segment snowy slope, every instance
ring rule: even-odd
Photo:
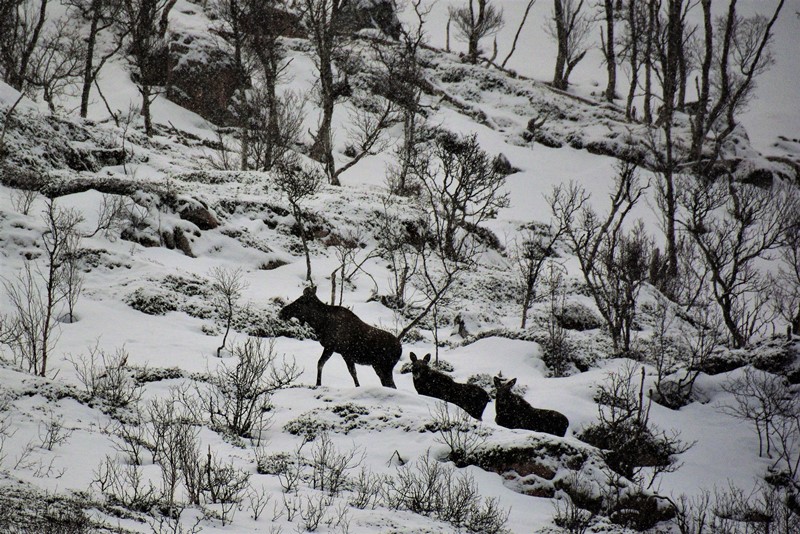
[[[149,221],[143,231],[157,237],[180,227],[188,237],[194,257],[164,246],[149,247],[120,237],[119,231],[83,239],[85,280],[74,323],[60,323],[47,380],[19,372],[10,364],[0,367],[0,390],[8,403],[3,411],[9,430],[0,441],[4,481],[56,495],[88,491],[89,517],[108,526],[139,532],[167,532],[167,525],[97,504],[99,474],[106,455],[124,461],[119,439],[113,436],[114,412],[84,393],[74,362],[97,346],[109,353],[125,348],[129,368],[151,378],[142,382],[142,402],[170,398],[172,387],[190,385],[236,359],[215,357],[224,329],[207,292],[212,268],[242,268],[248,285],[241,300],[244,310],[229,346],[246,340],[248,329],[274,324],[277,308],[302,294],[306,269],[286,203],[265,173],[209,172],[210,148],[180,133],[215,140],[213,125],[159,96],[154,107],[154,119],[165,129],[150,142],[137,130],[126,138],[132,155],[128,163],[78,171],[41,157],[45,144],[14,130],[8,142],[42,164],[41,175],[64,184],[89,183],[102,176],[111,184],[145,190],[134,198]],[[338,451],[356,450],[363,466],[379,476],[398,476],[398,456],[407,467],[425,457],[441,458],[448,451],[431,427],[436,401],[416,394],[410,374],[398,373],[411,351],[421,355],[434,351],[432,334],[423,328],[417,341],[404,343],[403,357],[394,372],[398,391],[383,389],[370,367],[357,368],[362,387],[357,389],[338,354],[325,365],[323,387],[313,387],[321,347],[315,340],[276,336],[274,351],[303,369],[295,386],[274,393],[270,427],[261,434],[260,448],[245,440],[232,440],[207,427],[198,428],[200,446],[249,474],[252,491],[228,525],[190,506],[180,518],[186,532],[198,519],[204,532],[286,532],[304,529],[302,516],[290,518],[279,476],[257,473],[258,454],[293,454],[304,443],[297,426],[326,427]],[[522,141],[520,135],[536,105],[527,97],[511,103],[501,92],[470,101],[470,74],[464,86],[441,85],[490,118],[488,125],[430,96],[431,122],[462,133],[475,133],[487,153],[504,153],[519,171],[509,177],[506,186],[512,201],[488,227],[508,246],[526,222],[547,222],[549,214],[544,196],[556,184],[574,180],[590,191],[592,205],[604,210],[616,160],[571,147],[551,148]],[[516,377],[532,405],[564,412],[571,422],[565,439],[501,428],[494,423],[495,403],[487,405],[482,424],[489,444],[533,441],[597,454],[575,436],[597,419],[596,386],[628,361],[596,359],[590,370],[563,378],[549,378],[540,345],[522,331],[516,340],[493,335],[466,344],[450,324],[442,327],[440,357],[454,365],[453,377],[460,382],[479,374]],[[731,483],[748,490],[772,462],[758,457],[758,442],[751,426],[719,411],[732,397],[721,386],[741,370],[698,379],[704,400],[675,411],[653,404],[651,418],[661,429],[677,429],[692,448],[680,456],[681,468],[660,478],[656,490],[664,496],[692,495]],[[342,176],[343,188],[324,187],[306,206],[330,235],[343,235],[355,227],[366,235],[365,255],[375,247],[374,226],[385,197],[384,173],[389,154],[367,158]],[[486,264],[466,279],[442,314],[450,320],[458,311],[474,319],[474,333],[513,332],[520,322],[511,284],[511,260],[495,252]],[[756,148],[766,149],[775,133],[798,137],[799,111],[788,104],[797,97],[796,70],[781,62],[800,61],[791,51],[797,21],[785,16],[777,35],[778,64],[746,119]],[[11,282],[28,259],[41,254],[43,196],[37,196],[27,213],[21,213],[19,190],[3,186],[0,195],[1,275]],[[509,532],[537,532],[553,527],[555,499],[521,494],[521,481],[472,466],[456,472],[473,478],[483,498],[494,498],[508,513]],[[319,532],[457,532],[459,528],[423,515],[383,507],[359,509],[349,505],[347,492],[331,500],[328,517]],[[388,292],[390,275],[385,261],[373,258],[345,289],[343,303],[368,323],[397,332],[408,320],[370,298]],[[538,0],[511,67],[538,80],[547,80],[552,47],[539,31],[549,3]],[[107,121],[102,103],[92,107],[93,125],[64,119],[66,134],[52,134],[54,148],[119,146],[124,132]],[[106,68],[101,83],[114,108],[124,110],[137,95],[122,61]],[[184,203],[203,202],[221,222],[218,228],[201,231],[156,197],[170,194]],[[321,240],[312,241],[314,282],[323,301],[331,293],[329,274],[339,265],[334,251]],[[91,232],[103,194],[77,186],[74,193],[58,198],[58,205],[84,214],[83,230]],[[589,97],[599,82],[598,57],[590,58],[575,73],[576,95]],[[313,83],[311,60],[295,49],[290,87],[302,89]],[[607,352],[609,343],[597,329],[574,334],[586,354]],[[44,109],[27,102],[21,112],[46,135],[54,128]],[[444,2],[431,13],[431,43],[442,46]],[[653,205],[640,205],[635,213],[653,234],[660,232]],[[295,496],[301,508],[324,496],[305,481]],[[143,296],[168,307],[164,314],[150,315],[133,307]],[[64,441],[46,448],[46,428],[55,420],[63,424]],[[524,90],[565,108],[570,102],[529,83]],[[174,22],[186,29],[201,30],[206,19],[179,13]],[[249,508],[259,491],[272,498],[260,518],[254,519]],[[145,478],[159,484],[161,475],[150,458],[141,469]],[[14,102],[15,92],[0,82],[0,108]],[[527,2],[502,2],[510,22]],[[565,260],[572,281],[580,278],[573,258]],[[501,56],[510,39],[508,27],[498,40]],[[442,70],[454,69],[456,58],[441,58]],[[588,137],[603,137],[608,127],[597,125]],[[396,210],[411,215],[417,207],[402,202]],[[573,293],[569,298],[592,306],[587,296]],[[341,132],[348,118],[340,112],[335,129]],[[531,314],[544,316],[546,306],[540,302]],[[603,522],[597,531],[622,530]],[[11,312],[4,293],[0,313]],[[647,365],[647,385],[653,382],[653,369]],[[301,449],[308,455],[320,438]],[[507,78],[508,86],[527,83]],[[71,128],[85,138],[70,138]],[[785,106],[786,113],[766,112]],[[284,265],[266,269],[273,261]]]

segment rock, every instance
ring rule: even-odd
[[[357,0],[354,2],[350,3],[350,7],[345,11],[343,23],[353,31],[357,31],[361,29],[375,29],[379,30],[386,35],[394,39],[398,39],[400,35],[401,26],[396,13],[395,2],[391,0]]]
[[[182,219],[192,223],[201,230],[212,230],[219,227],[220,223],[212,212],[207,208],[201,205],[190,205],[179,208],[179,214]]]
[[[194,112],[218,126],[228,126],[234,124],[235,119],[229,108],[231,100],[238,89],[249,84],[247,77],[236,66],[231,50],[210,37],[187,34],[173,34],[169,49],[169,59],[167,89],[166,97],[181,106]]]
[[[194,258],[195,256],[192,251],[190,242],[183,231],[179,227],[175,227],[173,234],[174,234],[174,238],[175,246],[183,252],[186,256]]]
[[[599,328],[603,326],[603,321],[589,307],[577,302],[567,302],[562,309],[555,313],[555,319],[559,322],[560,326],[568,330],[584,331]]]

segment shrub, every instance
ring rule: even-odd
[[[614,472],[642,486],[650,487],[660,474],[674,471],[681,466],[675,462],[674,456],[689,449],[693,445],[682,442],[676,430],[669,434],[656,428],[649,422],[650,403],[644,400],[644,368],[638,388],[635,382],[636,365],[626,365],[619,371],[609,373],[606,380],[598,386],[597,395],[599,421],[583,430],[578,438],[603,450],[604,460]],[[650,467],[650,480],[646,483],[643,467]]]
[[[385,480],[383,491],[384,503],[391,508],[407,510],[415,513],[436,518],[472,532],[493,533],[506,532],[505,526],[508,516],[508,511],[499,508],[496,499],[484,499],[480,497],[477,485],[470,474],[457,475],[454,468],[438,462],[424,455],[414,464],[408,464],[400,467],[395,477],[390,477]]]
[[[255,437],[267,427],[272,393],[291,384],[299,377],[301,370],[292,362],[283,361],[279,363],[274,350],[274,340],[264,344],[262,339],[250,338],[244,342],[234,346],[232,352],[239,362],[232,368],[222,364],[209,380],[209,388],[200,392],[201,404],[208,408],[210,420],[214,427],[225,430],[242,437]]]

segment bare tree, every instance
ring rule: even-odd
[[[616,8],[617,0],[603,0],[603,13],[605,25],[605,36],[601,31],[601,46],[606,64],[607,74],[607,84],[604,95],[607,101],[612,102],[616,95],[616,69],[617,65],[616,42],[615,32],[617,15]]]
[[[17,339],[17,349],[22,363],[26,364],[30,372],[46,377],[48,358],[56,338],[59,315],[65,300],[70,294],[70,282],[65,275],[70,261],[74,260],[81,237],[77,227],[83,220],[81,215],[74,210],[58,208],[52,200],[48,200],[43,215],[44,229],[41,241],[45,265],[44,270],[26,261],[23,271],[17,278],[16,282],[5,280],[4,285],[15,312],[15,318],[21,334]],[[77,289],[72,287],[73,292]]]
[[[772,57],[769,45],[772,37],[772,29],[786,1],[781,0],[774,9],[770,18],[760,15],[749,18],[741,18],[736,11],[736,0],[730,0],[726,15],[717,21],[716,28],[712,17],[710,0],[702,0],[704,47],[700,77],[698,83],[698,100],[697,111],[692,120],[692,136],[691,159],[697,165],[697,172],[716,162],[723,143],[735,128],[737,116],[747,104],[752,94],[755,79],[771,65]],[[711,154],[704,156],[706,137],[713,132],[714,136]]]
[[[0,0],[0,68],[2,72],[2,76],[10,86],[22,92],[26,89],[26,85],[31,59],[42,35],[42,31],[46,21],[49,0]]]
[[[789,220],[784,214],[800,211],[800,196],[793,186],[777,184],[767,191],[747,184],[736,183],[731,175],[710,182],[691,176],[684,177],[680,185],[681,193],[679,199],[683,214],[680,223],[697,246],[708,274],[713,297],[718,306],[733,347],[745,347],[754,335],[760,332],[771,319],[767,309],[770,281],[758,266],[759,260],[767,257],[785,241]]]
[[[72,26],[72,22],[67,19],[63,18],[53,22],[50,30],[41,39],[31,56],[26,79],[28,87],[41,90],[43,99],[47,104],[52,114],[56,112],[56,99],[60,96],[81,76],[81,61],[85,54],[84,46],[78,33]]]
[[[588,41],[593,24],[585,5],[585,0],[554,0],[553,14],[544,27],[547,33],[556,40],[558,50],[552,84],[555,88],[565,90],[568,86],[569,76],[574,68],[585,56],[588,50]]]
[[[392,275],[389,283],[392,293],[383,303],[394,309],[402,309],[407,303],[407,291],[411,289],[411,280],[415,277],[420,266],[420,248],[419,243],[421,236],[417,235],[422,226],[411,221],[403,221],[398,214],[402,208],[394,203],[394,197],[385,197],[377,235],[379,252],[389,261]]]
[[[469,233],[470,228],[475,228],[483,222],[495,218],[498,210],[509,205],[509,195],[503,189],[505,177],[496,158],[491,158],[479,145],[475,134],[465,137],[441,130],[435,136],[431,144],[429,157],[419,161],[413,171],[423,184],[425,201],[432,209],[433,220],[436,228],[435,235],[442,237],[441,246],[443,254],[451,259],[464,261],[465,257],[460,248],[466,246],[469,238],[456,235],[460,232]]]
[[[775,291],[776,305],[780,314],[789,324],[790,332],[800,336],[800,216],[796,213],[787,213],[785,245],[780,249],[781,266],[775,280],[776,286]]]
[[[527,315],[536,297],[536,290],[542,270],[548,260],[556,256],[555,246],[563,237],[566,230],[565,226],[554,224],[544,227],[535,227],[523,233],[520,241],[514,244],[513,255],[517,268],[518,281],[521,291],[521,321],[520,328],[525,330],[527,323]]]
[[[455,25],[457,34],[466,40],[468,45],[467,59],[472,63],[476,63],[481,53],[479,44],[482,39],[494,35],[502,28],[504,24],[502,10],[497,8],[487,0],[477,0],[477,7],[474,0],[468,0],[468,5],[459,7],[451,6],[449,10],[450,17]]]
[[[237,303],[240,298],[242,293],[248,286],[247,282],[243,278],[244,273],[241,268],[231,269],[220,267],[213,267],[210,273],[211,282],[211,289],[214,294],[214,303],[220,309],[220,313],[225,323],[225,331],[221,345],[217,350],[217,357],[220,357],[221,351],[225,349],[228,335],[230,331],[233,319],[236,311]]]
[[[635,164],[624,162],[619,164],[619,170],[611,196],[611,208],[605,217],[600,216],[587,204],[588,196],[585,191],[574,184],[565,189],[560,186],[554,188],[550,203],[558,224],[563,225],[572,252],[577,256],[583,277],[608,328],[615,353],[624,353],[630,350],[631,334],[635,318],[637,296],[642,284],[646,279],[652,247],[651,239],[646,234],[640,222],[627,233],[623,226],[631,210],[640,199],[648,185],[641,183]]]
[[[476,255],[483,245],[472,233],[480,223],[495,218],[499,209],[508,205],[508,193],[503,191],[505,175],[498,170],[496,158],[492,159],[480,148],[475,135],[464,137],[444,131],[436,133],[428,151],[416,162],[413,173],[423,185],[423,200],[428,216],[426,235],[416,242],[421,264],[418,276],[420,289],[425,296],[421,312],[397,335],[400,339],[415,326],[432,310],[436,324],[438,306],[452,285],[464,271],[475,265],[477,261]]]
[[[220,21],[217,30],[234,48],[234,62],[243,80],[252,79],[254,88],[240,90],[236,112],[242,132],[242,170],[247,169],[251,150],[258,149],[259,169],[268,170],[281,158],[286,146],[285,120],[290,116],[302,116],[302,112],[293,107],[298,103],[293,96],[285,102],[278,94],[277,87],[288,65],[284,48],[280,39],[282,11],[278,0],[217,0],[214,10]],[[250,147],[256,143],[259,147]]]
[[[416,20],[415,25],[400,25],[400,43],[394,47],[376,46],[375,50],[384,71],[379,78],[376,91],[393,101],[399,109],[403,124],[403,139],[397,150],[398,165],[390,170],[388,179],[390,191],[403,195],[409,193],[411,188],[408,179],[420,142],[420,120],[418,116],[422,110],[420,103],[424,74],[419,62],[419,49],[423,43],[425,35],[424,31],[425,17],[430,13],[430,7],[423,7],[422,0],[411,0]]]
[[[277,97],[270,95],[269,90],[263,85],[240,91],[238,101],[234,107],[241,124],[240,145],[240,170],[252,169],[264,171],[270,170],[284,159],[289,151],[298,144],[305,114],[305,97],[295,92],[287,91]]]
[[[122,0],[119,23],[122,32],[128,36],[128,52],[135,70],[134,78],[142,98],[141,111],[144,121],[146,136],[152,136],[154,132],[150,107],[157,94],[155,90],[164,75],[166,44],[165,40],[168,27],[169,13],[178,0]]]
[[[642,41],[646,20],[645,2],[627,2],[625,10],[626,29],[623,38],[622,56],[627,60],[628,67],[629,87],[626,99],[626,120],[635,120],[635,109],[633,103],[639,83],[639,74],[642,63],[642,54],[640,46]]]
[[[275,170],[273,175],[275,184],[286,196],[291,206],[301,240],[305,256],[307,269],[306,276],[307,281],[312,282],[311,263],[302,207],[303,202],[318,191],[322,182],[322,177],[317,170],[304,165],[295,158],[287,158]]]
[[[347,79],[339,79],[334,70],[335,56],[341,48],[343,34],[346,30],[342,21],[345,10],[349,4],[349,0],[301,0],[303,22],[309,32],[310,41],[313,47],[315,63],[318,71],[321,114],[320,122],[311,152],[314,158],[322,162],[331,185],[341,185],[335,175],[335,163],[333,157],[332,134],[331,128],[335,102],[348,91]]]
[[[76,19],[89,24],[85,36],[86,40],[84,58],[82,69],[82,83],[80,116],[86,118],[90,101],[91,89],[101,70],[108,60],[119,52],[123,44],[123,39],[116,39],[112,47],[102,52],[98,48],[98,40],[105,32],[113,27],[118,16],[122,3],[114,0],[65,0],[65,4],[73,8]]]

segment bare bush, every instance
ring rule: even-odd
[[[11,192],[11,197],[12,207],[18,212],[24,215],[29,215],[30,211],[35,200],[38,198],[39,194],[37,190],[33,189],[16,189]]]
[[[598,385],[595,399],[598,403],[599,421],[583,430],[579,438],[601,449],[605,461],[614,472],[644,487],[650,488],[661,474],[675,471],[682,465],[674,458],[694,445],[680,441],[678,432],[674,430],[668,434],[650,423],[650,401],[645,402],[644,381],[644,368],[641,368],[641,379],[636,384],[637,365],[628,364],[618,371],[609,373],[604,381]]]
[[[448,446],[450,450],[448,458],[460,467],[467,465],[467,461],[487,440],[489,433],[464,410],[458,409],[451,411],[449,403],[441,401],[436,403],[432,413],[432,423],[438,433],[437,441]]]
[[[98,343],[88,349],[88,354],[67,358],[73,366],[78,378],[87,394],[104,400],[113,408],[123,408],[135,405],[142,398],[142,385],[132,377],[132,370],[128,365],[129,354],[125,348],[121,347],[110,353],[100,348]]]
[[[385,480],[383,491],[384,501],[389,508],[403,509],[451,523],[455,526],[472,532],[493,533],[506,532],[505,527],[509,511],[501,509],[495,499],[481,499],[475,480],[468,474],[458,475],[454,468],[438,462],[426,456],[422,456],[415,464],[401,466],[394,477],[390,477]]]
[[[315,442],[311,449],[309,461],[310,465],[312,487],[333,496],[337,496],[349,486],[349,472],[359,467],[364,460],[364,453],[359,454],[359,450],[355,448],[345,452],[340,452],[336,449],[327,433],[323,433]]]
[[[258,338],[249,338],[244,342],[233,346],[232,355],[239,360],[235,366],[220,365],[215,373],[209,379],[208,389],[198,389],[201,405],[206,409],[213,427],[244,437],[259,438],[262,431],[268,427],[272,392],[290,385],[299,377],[301,371],[295,364],[284,359],[279,362],[274,349],[274,340],[266,342]]]
[[[542,348],[542,359],[549,369],[552,376],[559,377],[567,376],[573,367],[576,354],[576,348],[562,322],[559,318],[564,315],[566,300],[566,295],[564,279],[564,268],[551,261],[545,271],[545,281],[547,294],[549,298],[549,312],[547,322],[546,336]]]
[[[121,506],[130,510],[141,512],[148,512],[159,502],[159,489],[150,481],[145,479],[142,467],[138,466],[121,464],[107,455],[94,472],[91,486],[99,491],[110,504]]]
[[[798,478],[800,463],[800,395],[793,390],[785,377],[747,367],[742,374],[723,385],[724,390],[733,396],[734,404],[721,406],[721,410],[729,415],[753,422],[759,442],[759,456],[765,455],[775,460],[774,468],[780,465],[788,474],[790,478]],[[777,456],[773,458],[773,451]]]
[[[57,415],[51,410],[48,415],[47,419],[39,423],[38,433],[41,443],[41,447],[51,452],[56,447],[66,444],[74,431],[73,429],[65,428],[62,415]]]
[[[713,493],[707,491],[692,499],[684,495],[678,498],[676,504],[677,515],[674,521],[680,534],[702,534],[706,533],[743,534],[767,533],[772,534],[788,534],[796,532],[800,529],[800,516],[791,506],[792,496],[783,489],[758,483],[750,490],[744,490],[731,484],[726,488],[716,488]]]
[[[380,490],[383,483],[383,477],[372,472],[363,465],[358,474],[351,479],[351,488],[352,492],[348,502],[352,506],[359,509],[364,509],[368,508],[373,509],[380,503]]]

